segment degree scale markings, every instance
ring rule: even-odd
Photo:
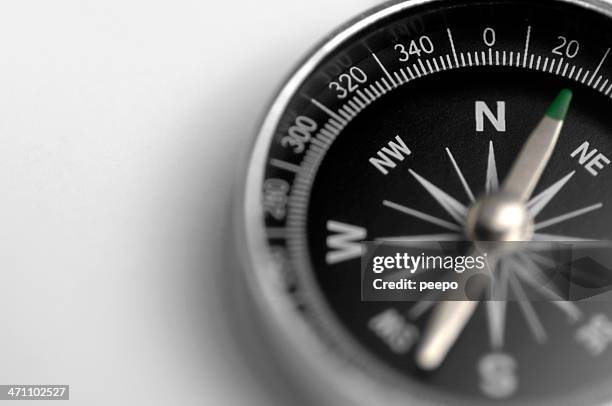
[[[392,84],[395,89],[398,85],[397,84],[388,71],[377,56],[376,55],[375,53],[371,53],[372,56],[380,67],[381,69],[387,77]]]
[[[335,111],[313,98],[309,101],[329,116],[307,149],[300,165],[288,163],[281,160],[270,160],[269,164],[297,174],[290,201],[289,230],[291,235],[304,236],[304,221],[309,193],[310,183],[327,151],[335,139],[355,116],[372,103],[388,92],[382,84],[382,77],[359,90],[339,110]],[[438,71],[424,68],[423,59],[428,67],[437,57],[440,61],[442,70],[451,70],[466,66],[465,55],[471,60],[471,54],[457,51],[451,28],[447,28],[447,34],[452,52],[427,59],[418,58],[418,63],[423,68],[422,72],[416,63],[407,64],[391,73],[373,53],[372,55],[391,78],[395,77],[393,83],[397,83],[397,87]],[[609,54],[611,48],[607,48],[599,64],[589,78],[589,71],[570,62],[565,62],[563,57],[552,59],[558,65],[555,73],[584,84],[612,98],[612,84],[609,77],[604,79],[599,73]],[[533,27],[528,25],[524,52],[520,53],[506,50],[495,50],[495,58],[484,58],[482,65],[503,66],[514,66],[547,72],[542,66],[542,56],[529,52],[532,39]],[[351,108],[351,114],[343,118],[340,112]],[[301,249],[305,255],[305,246],[299,244]],[[502,55],[501,62],[499,56],[500,51]],[[544,57],[548,61],[552,58]]]
[[[455,62],[455,64],[458,68],[459,64],[459,63],[455,47],[453,38],[452,33],[450,27],[449,29],[448,27],[447,32],[451,47]]]
[[[528,53],[530,42],[531,35],[531,31],[532,27],[530,26],[528,26],[526,38],[524,54],[523,63],[523,67],[526,68],[527,64]]]
[[[589,87],[590,86],[603,65],[610,52],[610,48],[608,48],[605,53],[597,67],[588,83]],[[597,84],[594,85],[597,86]]]
[[[453,69],[466,66],[464,52],[458,54],[451,28],[447,28],[447,34],[455,65],[451,61],[451,54],[446,54],[428,59],[418,58],[417,63],[412,63],[412,69],[417,73],[416,77],[412,72],[409,65],[392,72],[387,69],[375,53],[370,53],[385,75],[363,89],[359,89],[354,96],[336,112],[312,97],[311,102],[330,117],[313,142],[324,154],[335,137],[329,135],[337,136],[355,116],[373,102],[391,90],[418,78],[444,70]],[[592,73],[580,66],[575,76],[577,66],[564,61],[564,58],[544,58],[544,67],[541,63],[542,56],[537,54],[536,70],[552,73],[575,80],[611,97],[612,85],[609,78],[604,79],[599,73],[609,54],[611,49],[607,48],[598,65]],[[499,50],[495,51],[495,58],[489,53],[488,59],[483,55],[481,60],[478,56],[478,51],[474,51],[474,57],[477,65],[505,66],[508,62],[506,56],[510,57],[509,66],[521,66],[525,68],[534,69],[533,62],[536,55],[529,52],[530,43],[532,36],[532,26],[528,26],[526,36],[524,51],[521,56],[517,51],[515,58],[514,51],[502,50],[502,60],[500,64]],[[271,160],[270,165],[293,172],[299,172],[299,165],[284,162],[280,160]],[[474,64],[472,60],[472,54],[468,52],[467,55],[470,67]],[[442,68],[437,63],[436,58],[439,58]],[[433,61],[435,69],[430,65]],[[459,63],[459,56],[463,62]],[[553,69],[556,63],[557,69]]]

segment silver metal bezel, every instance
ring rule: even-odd
[[[423,5],[443,3],[448,0],[393,0],[357,16],[328,36],[301,62],[274,99],[252,146],[246,170],[242,172],[236,199],[236,232],[243,270],[255,304],[264,317],[270,338],[282,356],[292,356],[289,367],[294,378],[306,387],[305,392],[318,391],[314,396],[318,403],[362,405],[382,404],[403,406],[430,404],[425,398],[409,398],[405,389],[386,386],[354,367],[324,343],[308,321],[295,310],[295,304],[287,294],[280,289],[272,270],[261,205],[261,190],[269,147],[283,113],[295,93],[322,61],[348,39],[359,32],[392,15]],[[574,4],[612,17],[612,3],[608,0],[549,0],[553,2]]]

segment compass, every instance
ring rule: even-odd
[[[544,272],[547,258],[537,253],[495,270],[503,289],[524,301],[442,301],[435,297],[412,301],[369,301],[362,298],[361,266],[366,242],[399,240],[405,242],[512,241],[573,242],[612,240],[612,4],[604,1],[518,0],[460,1],[456,0],[390,2],[353,20],[316,48],[285,84],[272,105],[253,146],[239,207],[243,262],[253,301],[279,357],[307,395],[329,404],[435,405],[440,404],[599,404],[612,402],[612,303],[605,301],[571,301],[552,295],[544,300],[530,301],[525,293],[533,276]],[[582,277],[602,286],[612,284],[612,272],[588,267]]]

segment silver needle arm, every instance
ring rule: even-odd
[[[548,163],[557,143],[572,97],[572,92],[564,88],[550,106],[544,117],[528,138],[512,167],[502,186],[502,191],[507,194],[524,202],[528,200],[533,192]]]
[[[447,301],[438,303],[430,320],[422,340],[422,343],[417,352],[416,357],[416,362],[419,367],[425,370],[432,370],[438,368],[446,357],[450,349],[473,314],[478,304],[476,301],[470,301],[454,302]]]
[[[446,357],[451,348],[458,338],[460,334],[473,315],[479,302],[477,301],[442,301],[437,304],[429,321],[419,348],[417,349],[415,362],[421,368],[425,370],[433,370],[439,367]],[[487,270],[489,275],[493,274],[496,261],[495,257],[489,256],[486,261]],[[475,255],[476,251],[472,250],[471,255]]]

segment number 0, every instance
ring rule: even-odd
[[[488,27],[484,30],[483,35],[483,39],[485,44],[490,47],[496,44],[496,34],[493,28]]]

